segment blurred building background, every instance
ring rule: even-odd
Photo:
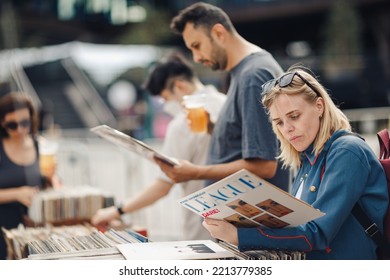
[[[13,68],[12,73],[23,71],[22,75],[30,82],[42,104],[43,111],[50,111],[56,114],[53,121],[65,128],[90,127],[93,123],[93,112],[89,118],[77,116],[77,110],[68,105],[65,111],[73,111],[66,118],[62,117],[51,97],[64,95],[60,93],[50,95],[58,80],[63,84],[67,84],[66,80],[82,74],[100,97],[102,101],[94,101],[94,106],[84,106],[86,111],[97,110],[101,119],[96,121],[113,123],[119,118],[119,127],[142,138],[158,136],[159,132],[154,133],[152,126],[154,115],[150,113],[150,101],[140,87],[148,67],[165,52],[175,48],[182,49],[187,54],[181,38],[169,31],[169,20],[181,9],[196,1],[108,0],[2,0],[0,6],[0,48],[2,61],[13,61],[11,67],[3,62],[3,68]],[[238,30],[245,38],[270,51],[285,68],[297,62],[303,62],[314,70],[343,109],[386,107],[390,105],[390,2],[386,0],[245,0],[239,1],[229,0],[221,1],[205,1],[220,6],[228,13]],[[223,92],[226,86],[223,73],[212,73],[203,67],[197,69],[205,82],[215,83]],[[4,83],[8,75],[6,69],[1,69],[1,92],[7,91],[10,86]],[[50,51],[38,53],[37,48],[53,46]],[[61,104],[69,103],[62,97]],[[125,87],[130,94],[123,94]]]
[[[156,166],[91,134],[89,128],[99,124],[108,124],[158,148],[164,135],[166,126],[170,119],[161,111],[161,100],[150,98],[141,86],[148,69],[162,56],[174,50],[181,50],[190,58],[190,52],[185,49],[182,39],[169,30],[170,19],[180,10],[197,1],[140,0],[1,0],[0,8],[0,95],[12,90],[22,90],[32,97],[41,114],[41,129],[43,134],[59,143],[58,158],[58,171],[66,185],[90,184],[114,192],[118,200],[131,195],[153,178],[152,174],[156,172]],[[215,0],[206,2],[219,6],[228,13],[240,34],[250,41],[271,52],[286,70],[293,63],[301,62],[313,69],[340,107],[350,118],[356,131],[375,141],[375,131],[389,125],[390,107],[390,0]],[[176,202],[171,200],[181,195],[176,192],[147,211],[134,215],[131,219],[147,225],[157,239],[171,238],[175,232],[168,229],[176,226],[174,217]],[[214,72],[202,66],[194,65],[204,83],[212,83],[222,91],[226,89],[226,75],[222,72]],[[172,214],[165,226],[157,223],[163,219],[155,219],[156,212]]]

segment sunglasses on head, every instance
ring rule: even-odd
[[[268,81],[262,85],[262,95],[266,95],[271,89],[277,85],[282,88],[285,87],[289,86],[292,82],[295,75],[296,75],[308,86],[316,93],[317,97],[321,97],[320,93],[316,90],[314,86],[308,81],[297,71],[296,71],[286,73],[285,74],[278,78],[274,79]]]
[[[18,122],[14,121],[11,121],[4,123],[3,127],[6,129],[11,130],[16,130],[19,126],[23,128],[29,128],[31,125],[31,120],[29,119],[24,119]]]

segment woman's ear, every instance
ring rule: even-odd
[[[316,101],[316,107],[318,111],[320,117],[322,117],[324,112],[324,101],[322,97],[318,97]]]

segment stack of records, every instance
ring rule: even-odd
[[[46,227],[28,228],[20,227],[16,229],[8,230],[3,229],[9,249],[9,259],[19,259],[23,258],[32,259],[105,259],[125,259],[116,247],[119,244],[148,242],[147,238],[128,228],[118,230],[116,229],[109,229],[103,233],[88,224],[80,225],[53,227]]]
[[[82,225],[64,226],[56,227],[52,226],[29,228],[21,226],[16,229],[7,230],[3,228],[4,235],[6,239],[10,259],[48,260],[61,259],[117,259],[121,260],[128,259],[228,259],[251,260],[304,260],[306,256],[304,252],[296,251],[270,250],[256,250],[241,252],[234,245],[222,241],[216,242],[209,240],[175,241],[171,242],[150,242],[148,238],[136,232],[130,228],[108,229],[104,232],[99,231],[94,227],[88,224]]]
[[[66,187],[59,189],[51,189],[39,192],[33,199],[32,204],[29,208],[29,218],[36,224],[40,224],[51,223],[56,225],[68,223],[68,224],[77,223],[89,220],[92,216],[99,209],[114,205],[114,199],[112,195],[103,192],[99,189],[87,186],[81,186],[79,187]]]
[[[306,255],[304,252],[300,251],[274,250],[256,250],[246,251],[242,252],[238,250],[237,246],[231,244],[223,241],[219,241],[219,244],[223,247],[233,252],[237,259],[248,260],[306,260]]]

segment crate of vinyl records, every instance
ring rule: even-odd
[[[55,225],[68,225],[86,222],[95,214],[98,209],[114,205],[114,199],[112,195],[99,189],[88,186],[78,186],[76,187],[64,187],[60,189],[50,189],[39,192],[33,199],[28,215],[33,224],[38,225],[42,225],[48,223]]]
[[[140,234],[129,227],[115,228],[108,229],[103,232],[87,223],[83,224],[56,226],[48,224],[41,227],[25,227],[21,225],[17,228],[9,230],[2,228],[8,248],[8,259],[38,259],[42,260],[67,259],[125,259],[118,249],[116,245],[133,243],[148,242],[148,238]]]
[[[136,231],[131,227],[111,228],[101,231],[87,223],[78,225],[64,226],[55,226],[47,225],[43,227],[30,227],[19,226],[19,228],[9,230],[3,229],[7,244],[10,259],[45,260],[74,259],[80,259],[157,260],[167,259],[172,260],[191,260],[199,259],[216,260],[220,259],[245,260],[305,260],[305,253],[297,251],[281,251],[259,250],[240,252],[236,246],[223,242],[216,242],[212,240],[161,241],[152,243],[148,238]]]

